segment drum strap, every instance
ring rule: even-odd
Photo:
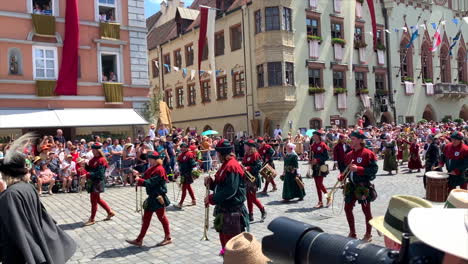
[[[392,215],[389,211],[387,211],[384,218],[384,222],[391,226],[393,228],[403,233],[410,233],[410,232],[409,228],[405,225],[404,221],[401,220]]]

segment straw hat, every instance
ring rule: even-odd
[[[444,208],[463,208],[468,209],[468,190],[460,189],[455,189],[450,192],[450,193],[445,204]]]
[[[442,208],[416,208],[411,210],[408,218],[409,226],[412,232],[419,240],[432,247],[458,257],[468,260],[468,234],[466,227],[468,224],[468,210],[461,208],[452,208],[448,209]]]
[[[396,242],[401,244],[401,234],[407,232],[404,222],[410,211],[414,208],[432,208],[432,204],[425,200],[414,196],[398,195],[394,195],[390,200],[385,216],[381,216],[375,217],[369,221],[370,226],[371,225],[381,233],[392,240]]]
[[[262,254],[262,249],[261,244],[254,238],[252,234],[244,232],[234,237],[228,241],[225,247],[224,262],[226,264],[240,264],[238,263],[247,264],[267,264],[270,260]]]
[[[41,160],[41,157],[39,156],[35,156],[33,160],[33,163],[35,163]]]

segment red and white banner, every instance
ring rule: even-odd
[[[441,43],[440,24],[439,26],[438,26],[433,38],[433,44],[431,50],[433,52],[437,51],[437,50]]]
[[[373,41],[373,45],[374,49],[376,49],[377,43],[377,25],[375,11],[374,4],[374,0],[367,0],[367,5],[368,5],[371,18],[372,27]]]
[[[78,95],[78,60],[79,38],[79,20],[77,0],[66,0],[65,27],[65,38],[63,47],[62,60],[61,66],[55,90],[56,95]]]
[[[200,26],[198,44],[198,67],[200,87],[201,87],[201,63],[204,49],[206,44],[208,44],[209,54],[208,54],[210,65],[212,72],[215,72],[215,49],[214,45],[215,41],[214,38],[216,11],[215,9],[207,7],[200,7]],[[216,80],[215,76],[211,76],[211,88],[214,88],[216,92]]]

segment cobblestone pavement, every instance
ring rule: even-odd
[[[167,213],[170,221],[173,244],[162,247],[154,246],[163,239],[163,229],[155,215],[144,241],[144,247],[140,248],[127,245],[124,239],[134,239],[138,235],[141,225],[141,216],[135,212],[135,188],[127,187],[118,187],[108,188],[102,196],[117,214],[111,221],[104,222],[100,221],[89,227],[82,227],[83,222],[89,217],[90,211],[89,197],[86,193],[78,194],[59,194],[41,198],[46,208],[58,223],[79,245],[77,251],[68,263],[222,263],[222,258],[217,255],[220,249],[218,235],[214,229],[210,228],[208,235],[210,241],[200,241],[203,233],[204,210],[203,201],[205,190],[202,180],[198,180],[193,184],[198,203],[196,206],[188,206],[179,211],[170,206]],[[305,178],[306,196],[302,202],[281,203],[282,183],[277,177],[278,191],[270,193],[266,196],[259,196],[261,201],[266,207],[268,216],[264,223],[256,221],[251,226],[251,231],[259,241],[271,232],[267,229],[268,223],[277,216],[285,216],[321,227],[324,231],[343,235],[347,235],[348,228],[344,212],[338,213],[330,208],[314,210],[313,206],[317,204],[317,197],[314,184],[312,179]],[[409,174],[405,165],[400,170],[400,174],[389,176],[381,170],[383,161],[379,161],[379,172],[374,182],[379,195],[377,199],[372,205],[373,216],[384,215],[390,196],[397,194],[407,194],[423,197],[422,172]],[[355,206],[355,213],[358,237],[363,237],[365,228],[364,217],[359,206]],[[336,180],[338,172],[333,170],[324,181],[326,187],[331,188]],[[177,195],[178,187],[168,184],[168,196],[172,202]],[[378,236],[374,229],[374,243],[383,245],[383,238]],[[304,162],[300,162],[300,170],[302,175],[306,175],[307,167]],[[105,218],[105,212],[99,207],[97,216],[97,220]],[[283,162],[276,162],[278,172],[282,172]],[[260,211],[255,207],[255,218],[259,219]],[[210,207],[210,227],[213,219],[211,215],[213,207]],[[185,202],[190,205],[189,195]]]

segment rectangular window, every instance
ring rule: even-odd
[[[270,62],[267,64],[268,72],[268,85],[271,86],[278,86],[282,85],[282,67],[281,62]]]
[[[34,78],[36,79],[43,79],[56,80],[58,75],[58,67],[57,48],[53,47],[33,47],[33,51],[34,57],[33,55],[34,63],[33,62]]]
[[[176,88],[176,105],[179,109],[180,108],[184,106],[184,94],[183,87],[180,87]]]
[[[376,90],[381,90],[382,92],[385,88],[385,75],[383,74],[376,74],[375,77],[375,82]]]
[[[343,38],[342,29],[342,24],[340,23],[332,22],[331,27],[331,34],[332,38]]]
[[[385,34],[383,33],[383,29],[378,29],[376,33],[377,33],[376,40],[377,38],[377,44],[384,45],[384,36]]]
[[[308,35],[319,36],[321,35],[319,29],[319,20],[315,18],[308,18],[306,19],[307,27],[307,33]]]
[[[294,64],[289,62],[286,62],[285,65],[285,71],[286,83],[289,85],[294,86]]]
[[[257,88],[265,87],[264,86],[264,68],[263,64],[259,64],[261,65],[257,65]]]
[[[242,72],[235,72],[233,76],[233,95],[236,96],[241,96],[245,94],[244,92],[245,88],[245,76],[244,71],[240,71]]]
[[[321,76],[321,70],[319,69],[310,69],[308,70],[309,78],[309,86],[311,87],[320,88],[322,87]]]
[[[357,41],[364,41],[363,28],[361,27],[356,26],[355,29],[354,40]]]
[[[334,88],[345,88],[344,85],[344,72],[340,71],[333,71],[333,84]]]
[[[292,32],[292,10],[289,8],[284,7],[283,10],[284,28],[285,26],[284,30]]]
[[[262,23],[261,14],[261,10],[257,10],[255,13],[255,34],[260,33],[262,30]]]
[[[168,53],[169,54],[165,54],[163,58],[164,60],[163,59],[164,66],[163,64],[164,68],[164,73],[166,74],[170,72],[171,70],[171,63],[170,54]]]
[[[165,93],[165,100],[169,108],[172,109],[173,107],[173,99],[172,90],[166,90]]]
[[[156,63],[160,63],[158,62],[158,58],[157,58],[153,60],[152,59],[151,65],[153,78],[155,78],[159,77],[159,70],[157,66],[156,67]]]
[[[222,76],[217,78],[217,94],[218,100],[223,99],[227,99],[227,78],[226,76]]]
[[[277,7],[267,7],[265,10],[265,30],[267,31],[280,30],[280,21],[279,8]]]
[[[186,67],[193,65],[194,59],[194,55],[193,44],[190,44],[185,47],[185,51]]]
[[[364,72],[355,72],[355,87],[356,91],[360,91],[361,90],[366,89],[365,74]]]
[[[210,91],[211,89],[210,84],[210,80],[206,80],[201,82],[202,88],[201,86],[202,99],[202,103],[210,102]]]
[[[405,122],[408,123],[414,123],[414,116],[406,116],[405,118]]]
[[[97,9],[98,14],[97,14],[99,23],[100,22],[116,22],[117,20],[116,15],[117,17],[117,7],[116,0],[97,0],[98,2],[98,11]]]
[[[187,88],[188,92],[188,104],[189,106],[197,104],[196,103],[196,91],[195,84],[188,84]]]
[[[225,45],[224,38],[224,32],[222,31],[215,35],[215,56],[225,55],[224,54]]]
[[[236,50],[241,49],[242,45],[242,38],[241,25],[235,25],[237,26],[233,26],[230,28],[231,46],[231,51],[235,51]]]
[[[52,0],[30,0],[30,3],[32,7],[31,9],[33,14],[46,15],[53,16],[54,14],[54,1]]]
[[[182,61],[181,50],[179,49],[173,52],[175,53],[173,53],[174,59],[174,66],[179,68],[179,70],[182,66]]]
[[[118,54],[105,53],[101,53],[101,60],[102,78],[102,82],[119,82],[121,78],[120,73],[119,61]]]

